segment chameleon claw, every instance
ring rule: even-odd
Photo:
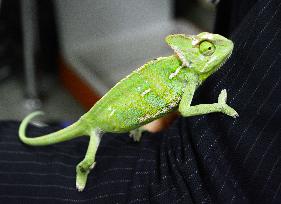
[[[91,170],[95,167],[96,163],[95,161],[90,167],[90,171]]]
[[[224,109],[221,111],[225,114],[234,118],[237,118],[239,116],[237,112],[232,108],[226,104],[225,104],[222,109]]]
[[[218,103],[221,104],[226,104],[227,97],[227,93],[226,89],[223,89],[219,95],[218,99]]]
[[[239,116],[239,115],[235,110],[236,113],[233,115],[231,116],[234,118],[240,117]]]
[[[84,190],[86,183],[87,178],[87,174],[85,173],[80,172],[82,173],[77,173],[76,178],[76,187],[79,192],[80,190],[80,192]]]
[[[81,192],[82,191],[84,190],[87,180],[88,174],[89,174],[91,169],[93,168],[95,163],[93,163],[93,164],[89,166],[90,165],[85,166],[85,165],[82,160],[82,162],[79,163],[76,168],[76,186],[77,190]]]
[[[142,135],[142,131],[143,133],[144,129],[140,127],[140,128],[135,129],[130,131],[130,132],[129,136],[132,137],[135,142],[140,142],[141,137]]]
[[[82,192],[83,191],[85,186],[80,186],[77,182],[76,184],[76,189],[80,192]]]

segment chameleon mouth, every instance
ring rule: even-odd
[[[228,45],[227,43],[228,49],[226,50],[228,54],[226,54],[226,55],[220,64],[217,69],[218,69],[224,65],[228,60],[231,56],[233,51],[234,45],[232,41],[230,40],[228,40]]]
[[[228,54],[218,66],[216,70],[217,70],[223,66],[228,60],[230,58],[232,54],[232,50],[233,51],[232,49]]]

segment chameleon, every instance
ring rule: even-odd
[[[34,112],[25,117],[21,123],[19,129],[19,137],[22,142],[28,145],[37,146],[49,145],[70,140],[82,136],[89,136],[89,142],[85,157],[76,167],[76,187],[79,191],[83,191],[87,181],[88,175],[96,164],[95,157],[103,132],[120,133],[130,132],[130,136],[136,141],[140,141],[141,135],[144,130],[143,126],[148,123],[164,116],[173,111],[178,111],[183,117],[196,116],[216,112],[220,112],[234,118],[239,115],[233,108],[226,104],[227,94],[225,88],[220,92],[217,103],[207,104],[191,105],[194,94],[196,90],[209,76],[217,71],[231,55],[234,45],[232,41],[218,34],[214,34],[206,32],[202,32],[197,35],[174,34],[168,35],[165,39],[166,43],[171,47],[174,52],[171,56],[161,57],[152,60],[135,70],[119,82],[112,88],[98,101],[94,105],[91,109],[79,118],[76,122],[69,126],[56,132],[36,137],[27,137],[25,133],[27,125],[34,117],[44,113],[40,111]]]

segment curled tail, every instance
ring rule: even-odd
[[[29,145],[36,146],[41,146],[53,144],[73,139],[74,138],[82,136],[87,133],[87,125],[83,124],[81,120],[79,120],[73,124],[63,129],[56,132],[41,136],[33,138],[30,138],[25,135],[25,131],[28,124],[33,118],[39,115],[43,115],[43,112],[39,111],[37,111],[32,113],[25,118],[24,119],[20,125],[19,130],[19,137],[22,142]]]

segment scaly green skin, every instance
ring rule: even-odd
[[[94,124],[105,132],[126,132],[138,128],[138,127],[164,115],[175,108],[179,102],[183,93],[183,89],[185,84],[185,73],[179,73],[178,77],[168,81],[166,80],[172,72],[173,73],[181,64],[181,61],[174,55],[169,57],[161,57],[146,64],[130,74],[130,75],[115,85],[102,99],[98,101],[92,109],[82,117],[90,124]],[[99,115],[99,118],[94,116]]]
[[[182,116],[186,117],[205,114],[215,112],[221,112],[230,116],[234,117],[238,116],[237,112],[226,104],[226,91],[224,90],[219,94],[218,103],[190,106],[195,91],[200,84],[223,64],[231,54],[233,47],[233,43],[229,40],[219,35],[208,33],[202,33],[192,36],[186,36],[182,34],[170,35],[166,38],[166,42],[174,50],[175,54],[167,57],[161,57],[149,62],[133,72],[125,78],[119,82],[107,93],[86,113],[74,124],[62,130],[46,135],[34,138],[28,138],[25,134],[25,130],[30,120],[37,115],[43,114],[40,112],[35,112],[26,117],[22,122],[19,129],[19,136],[21,141],[29,145],[37,146],[54,144],[85,135],[91,137],[85,158],[76,166],[76,186],[79,191],[83,190],[86,184],[88,174],[95,164],[95,156],[100,140],[101,132],[111,132],[115,133],[130,132],[136,142],[140,140],[143,125],[148,123],[169,113],[178,109]]]

